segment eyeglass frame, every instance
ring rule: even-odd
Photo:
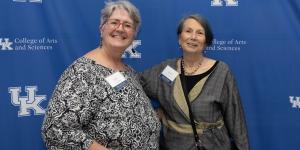
[[[135,27],[134,23],[133,23],[126,21],[122,21],[118,19],[108,19],[105,24],[106,24],[110,27],[114,29],[116,29],[120,27],[121,24],[122,26],[122,28],[127,31],[135,31]],[[128,25],[131,27],[126,26]],[[112,23],[116,22],[115,23],[115,24]]]

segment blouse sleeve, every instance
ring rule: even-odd
[[[222,106],[224,121],[227,128],[235,146],[240,150],[248,150],[249,148],[248,138],[247,131],[246,123],[245,121],[243,109],[238,89],[234,78],[230,71],[229,71],[226,76],[225,83],[223,88],[223,92],[222,96],[224,99],[224,103]]]
[[[159,66],[155,66],[146,70],[140,74],[140,82],[143,87],[144,90],[148,97],[150,97],[152,99],[157,99],[158,97],[158,92],[159,86],[158,88],[159,80],[160,67]]]
[[[73,68],[68,68],[64,73],[60,79],[53,94],[52,98],[49,103],[44,120],[42,127],[42,137],[45,142],[48,149],[71,149],[69,150],[87,149],[92,142],[92,139],[84,132],[83,128],[89,121],[92,113],[89,107],[91,105],[89,101],[90,97],[89,96],[91,91],[89,90],[88,81],[84,74],[77,71]]]

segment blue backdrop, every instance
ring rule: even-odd
[[[300,0],[131,0],[140,10],[142,17],[142,26],[134,45],[138,55],[134,55],[129,51],[125,53],[125,61],[131,65],[137,70],[141,71],[167,58],[175,57],[181,54],[177,41],[176,28],[181,17],[193,13],[199,13],[207,17],[215,34],[215,38],[212,46],[207,48],[205,54],[210,57],[228,62],[236,77],[240,91],[246,115],[251,147],[252,150],[288,150],[299,149],[300,109],[300,47]],[[45,146],[41,139],[40,130],[46,107],[59,77],[65,68],[76,59],[95,47],[99,44],[99,34],[98,30],[100,10],[104,4],[104,0],[0,0],[0,7],[0,132],[0,149],[21,150],[44,150]]]

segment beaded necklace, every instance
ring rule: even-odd
[[[182,64],[183,71],[185,75],[192,75],[199,69],[202,64],[203,58],[199,61],[196,67],[194,66],[196,65],[187,65],[188,67],[193,68],[195,68],[190,72],[189,73],[185,67],[185,63],[183,58],[182,56],[181,62],[181,66]]]

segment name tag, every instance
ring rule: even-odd
[[[170,84],[173,82],[178,75],[179,73],[171,67],[170,66],[166,66],[164,70],[162,72],[160,76],[163,80]]]
[[[105,79],[110,85],[112,87],[116,90],[118,91],[124,87],[127,83],[127,81],[125,77],[124,77],[122,73],[118,72],[116,72],[112,74],[105,78]]]

